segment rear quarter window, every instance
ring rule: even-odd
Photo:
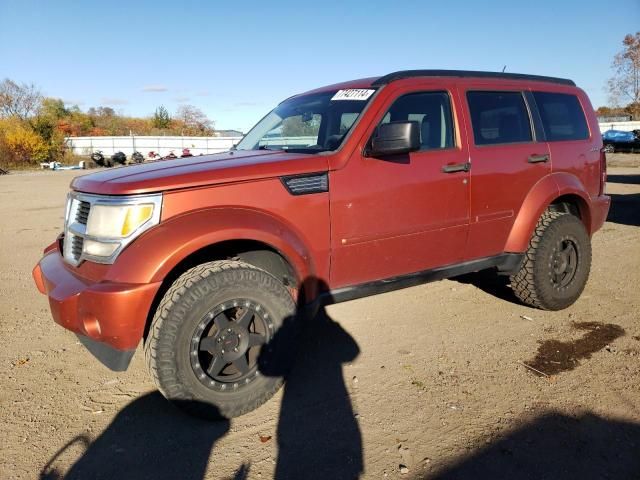
[[[532,142],[532,135],[528,111],[521,92],[492,92],[470,91],[467,95],[474,136],[475,145],[489,145],[528,142]]]
[[[582,108],[578,99],[575,95],[569,94],[542,92],[532,92],[540,114],[547,141],[556,141],[583,140],[589,138],[589,132],[585,116]]]

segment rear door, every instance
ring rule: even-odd
[[[474,85],[466,88],[464,94],[468,108],[465,113],[468,126],[471,169],[470,190],[470,221],[468,242],[465,256],[467,260],[495,255],[503,252],[506,240],[525,197],[534,185],[552,170],[547,142],[536,140],[532,116],[526,100],[524,91],[516,88],[496,89],[494,85]]]
[[[546,139],[549,145],[554,171],[564,171],[576,175],[592,195],[598,195],[600,183],[600,155],[599,138],[597,142],[595,136],[600,134],[599,130],[591,137],[584,112],[584,108],[576,94],[545,91],[533,91],[532,95],[540,115]],[[586,108],[592,108],[590,104]]]

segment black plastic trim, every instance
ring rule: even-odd
[[[372,83],[371,87],[377,87],[385,85],[397,80],[418,77],[450,77],[473,78],[487,78],[511,80],[520,80],[535,81],[560,84],[564,85],[575,86],[574,80],[554,77],[524,74],[480,71],[452,70],[406,70],[404,71],[399,71],[388,74],[379,78]]]
[[[118,350],[104,343],[98,342],[86,336],[82,335],[76,334],[77,338],[90,353],[104,365],[112,371],[126,371],[136,350]]]
[[[531,91],[528,90],[524,92],[525,98],[533,124],[534,130],[535,135],[534,136],[536,142],[546,142],[546,132],[545,132],[537,103]]]
[[[518,270],[524,258],[524,254],[514,253],[504,253],[499,255],[477,259],[461,263],[414,273],[342,288],[320,294],[319,301],[321,305],[327,305],[392,291],[431,282],[445,279],[490,268],[496,267],[501,274],[509,275]]]
[[[316,172],[312,173],[299,174],[297,175],[284,176],[280,178],[284,186],[290,194],[296,196],[319,193],[324,193],[329,191],[329,183],[328,172]],[[297,191],[290,186],[289,181],[296,179],[313,178],[315,177],[325,177],[324,186],[310,190],[302,191]]]

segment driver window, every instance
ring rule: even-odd
[[[453,137],[453,126],[450,101],[448,93],[444,92],[425,92],[405,95],[397,99],[389,109],[380,123],[388,123],[394,121],[415,121],[419,123],[421,135],[421,150],[429,150],[450,148],[454,146]]]

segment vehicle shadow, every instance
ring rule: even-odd
[[[274,478],[278,480],[317,479],[358,479],[363,470],[362,438],[343,376],[342,364],[355,360],[360,351],[356,342],[340,325],[329,317],[323,306],[315,316],[307,318],[300,322],[288,321],[279,330],[269,348],[263,350],[260,360],[260,370],[263,375],[279,376],[284,374],[286,378],[276,436],[278,447],[278,456]],[[286,352],[292,338],[296,338],[297,350],[295,362],[290,369]]]
[[[286,319],[269,344],[264,347],[259,359],[259,367],[263,375],[282,376],[286,378],[276,435],[278,450],[275,479],[357,479],[363,470],[362,438],[343,377],[342,364],[353,360],[359,355],[359,347],[352,337],[325,313],[324,307],[311,319],[305,307],[299,306],[296,315]],[[229,432],[230,420],[212,422],[188,416],[163,398],[159,392],[153,392],[136,399],[121,410],[104,432],[93,441],[85,434],[72,439],[54,455],[40,473],[40,480],[83,479],[166,479],[199,480],[204,478],[215,443]],[[75,444],[81,444],[84,452],[65,474],[57,468],[62,457],[69,457]],[[233,480],[247,478],[250,466],[248,462],[237,467]],[[191,401],[185,407],[211,410],[211,406]]]
[[[510,281],[509,276],[498,274],[495,269],[488,269],[451,278],[451,280],[464,284],[472,285],[486,293],[504,301],[519,305],[524,305],[516,296],[510,286]]]
[[[611,205],[607,219],[606,221],[631,226],[640,226],[640,193],[633,193],[631,194],[610,194],[611,198]]]
[[[603,418],[592,413],[583,414],[575,417],[556,412],[548,412],[474,453],[437,472],[414,476],[414,480],[419,480],[536,479],[568,480],[573,479],[640,479],[640,424]]]

